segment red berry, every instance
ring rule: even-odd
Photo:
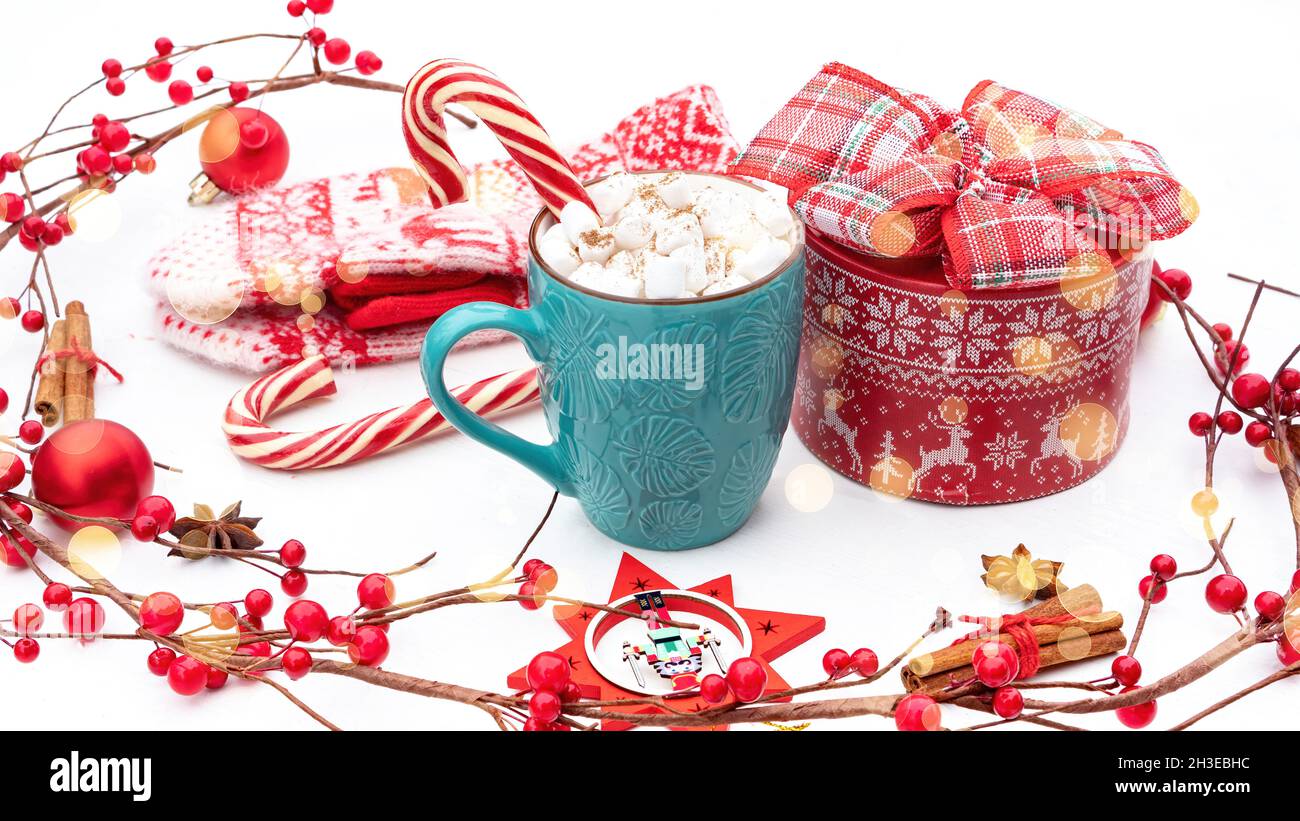
[[[35,545],[19,534],[14,534],[14,541],[17,545],[16,549],[8,536],[0,535],[0,563],[17,568],[26,568],[27,562],[23,556],[32,557],[36,551]]]
[[[32,215],[23,220],[20,230],[26,236],[32,239],[39,239],[43,236],[46,227],[46,223],[40,216]]]
[[[200,661],[188,655],[183,655],[176,658],[170,665],[167,672],[168,683],[172,690],[180,695],[191,696],[198,694],[207,686],[207,665]]]
[[[359,603],[368,609],[376,610],[388,607],[393,603],[395,595],[395,589],[391,578],[384,574],[378,573],[373,573],[364,577],[358,585],[357,592]]]
[[[238,103],[245,101],[250,95],[250,91],[247,83],[240,81],[230,83],[227,90],[233,102]]]
[[[915,693],[902,698],[895,707],[894,716],[897,729],[901,731],[933,731],[941,728],[941,710],[937,702],[929,696],[923,694]]]
[[[1227,434],[1235,434],[1241,431],[1243,427],[1243,419],[1237,412],[1229,410],[1220,413],[1216,420],[1216,424],[1220,430]]]
[[[269,614],[273,605],[273,597],[267,590],[258,588],[249,591],[244,598],[244,605],[249,615],[255,618],[261,618]]]
[[[182,80],[175,80],[168,86],[168,95],[172,102],[177,105],[183,105],[187,104],[193,100],[194,94],[193,89],[189,82]]]
[[[8,409],[9,399],[7,392],[0,388],[0,414],[2,414]],[[4,306],[3,311],[9,311],[9,305],[7,301],[3,304]],[[12,318],[12,316],[8,316],[5,318]],[[6,300],[9,300],[13,298],[6,298]]]
[[[205,688],[209,690],[217,690],[223,688],[227,682],[229,677],[228,672],[214,667],[208,666],[206,670],[206,675]]]
[[[836,648],[825,652],[822,662],[824,672],[831,678],[841,678],[849,672],[851,661],[849,654],[842,649]]]
[[[992,700],[992,707],[996,715],[1004,719],[1014,719],[1019,717],[1023,711],[1024,703],[1023,695],[1018,688],[1011,687],[1003,687],[995,691]]]
[[[1216,323],[1212,325],[1213,330],[1217,333],[1220,339],[1225,342],[1231,340],[1233,336],[1233,332],[1231,327],[1225,323]]]
[[[1247,598],[1247,589],[1245,585],[1238,577],[1228,574],[1223,574],[1212,578],[1206,586],[1205,595],[1207,603],[1214,610],[1219,613],[1228,614],[1234,613],[1242,608]]]
[[[134,538],[139,541],[144,542],[151,542],[155,540],[159,533],[159,526],[156,520],[152,516],[144,515],[137,515],[131,522],[131,531]]]
[[[0,155],[0,170],[11,173],[17,172],[22,169],[24,162],[23,158],[18,152],[10,151]]]
[[[1144,601],[1149,597],[1152,604],[1158,604],[1166,598],[1168,593],[1168,588],[1166,583],[1155,576],[1151,575],[1143,578],[1139,585],[1139,592]]]
[[[69,586],[62,583],[55,582],[46,586],[42,597],[45,607],[52,611],[62,611],[67,609],[72,600],[72,592]]]
[[[1200,411],[1191,415],[1188,424],[1189,429],[1193,435],[1200,437],[1204,436],[1212,430],[1214,424],[1214,420],[1209,413]]]
[[[1221,349],[1217,349],[1215,353],[1215,360],[1216,366],[1220,373],[1226,374],[1231,363],[1233,375],[1239,374],[1247,366],[1251,359],[1249,347],[1234,340],[1226,341]]]
[[[539,609],[545,601],[545,594],[538,591],[536,582],[531,581],[526,581],[521,584],[517,594],[518,596],[517,601],[523,609],[531,611]]]
[[[569,681],[559,693],[560,699],[565,704],[577,702],[581,700],[582,694],[580,686],[575,682]]]
[[[66,632],[89,641],[102,631],[105,620],[105,611],[98,601],[90,598],[84,597],[72,600],[64,614],[64,623]]]
[[[1298,591],[1300,591],[1300,570],[1297,570],[1293,575],[1290,587],[1289,594],[1294,594]]]
[[[558,729],[554,725],[542,722],[535,718],[530,717],[523,723],[523,730],[526,732],[539,732],[552,731]]]
[[[287,11],[290,16],[297,17],[301,17],[304,13],[306,9],[306,4],[301,0],[291,0],[287,5]]]
[[[349,644],[355,636],[357,628],[356,622],[351,616],[337,616],[330,620],[325,633],[326,641],[335,646],[343,646]]]
[[[26,475],[26,468],[17,454],[6,452],[0,452],[0,492],[11,490],[23,481]]]
[[[283,544],[279,552],[279,556],[284,566],[290,568],[298,568],[304,563],[306,556],[305,546],[298,540],[294,539],[290,539]]]
[[[1240,406],[1246,408],[1262,407],[1267,403],[1270,395],[1271,386],[1265,377],[1257,373],[1248,373],[1238,376],[1233,382],[1231,391],[1234,401]]]
[[[15,609],[12,619],[12,629],[22,637],[29,637],[40,629],[44,622],[44,614],[40,607],[34,604],[26,603]]]
[[[173,633],[182,623],[184,616],[184,608],[180,599],[170,592],[157,592],[146,597],[141,604],[139,611],[141,627],[157,635],[164,636]]]
[[[295,598],[302,595],[307,589],[308,585],[307,575],[297,570],[290,570],[281,577],[281,589],[287,595]]]
[[[865,678],[869,678],[877,673],[879,669],[879,662],[877,654],[873,651],[862,647],[861,649],[855,650],[851,657],[851,662],[854,669],[857,674]]]
[[[1288,367],[1283,369],[1278,375],[1277,380],[1278,385],[1285,391],[1296,391],[1300,390],[1300,370]]]
[[[318,48],[326,42],[327,38],[326,32],[321,27],[312,27],[306,34],[308,41],[314,46]]]
[[[1274,622],[1282,617],[1286,608],[1286,600],[1278,593],[1271,591],[1266,591],[1259,594],[1254,601],[1254,605],[1262,620],[1266,622]]]
[[[1180,269],[1165,269],[1157,276],[1180,300],[1186,300],[1192,289],[1192,282],[1190,276],[1184,271]],[[1163,289],[1159,292],[1166,301],[1172,301]]]
[[[208,83],[213,79],[214,73],[211,67],[204,65],[196,69],[196,79],[201,83]]]
[[[147,666],[150,672],[159,677],[166,676],[171,665],[176,660],[176,653],[169,648],[164,647],[160,647],[152,651],[147,658]]]
[[[1152,723],[1156,716],[1157,710],[1157,703],[1154,699],[1140,704],[1117,709],[1116,714],[1120,722],[1131,729],[1141,729]],[[1138,687],[1127,687],[1121,690],[1121,694],[1133,692],[1142,689]]]
[[[87,173],[93,175],[105,175],[112,167],[112,158],[108,151],[97,145],[86,149],[79,155],[81,164]]]
[[[146,175],[151,174],[156,168],[156,161],[151,152],[142,152],[134,155],[134,166],[137,172]]]
[[[539,691],[560,692],[570,680],[571,674],[571,669],[567,659],[555,652],[547,651],[538,654],[530,661],[526,669],[526,677],[530,690]]]
[[[116,59],[110,58],[103,61],[101,65],[101,72],[107,78],[116,78],[121,74],[123,67],[120,61]]]
[[[121,96],[125,91],[125,81],[119,77],[111,77],[106,81],[105,86],[108,93],[112,96]]]
[[[1276,651],[1278,659],[1284,667],[1289,667],[1293,665],[1300,664],[1300,652],[1289,636],[1284,634],[1278,641],[1278,645]]]
[[[110,152],[121,152],[129,145],[131,138],[130,130],[122,123],[114,121],[105,124],[99,131],[99,140],[101,147]]]
[[[6,222],[13,223],[19,221],[25,212],[25,205],[21,197],[11,192],[0,193],[0,215]]]
[[[322,15],[329,13],[332,9],[334,4],[334,0],[306,0],[306,5],[313,13]]]
[[[28,444],[33,445],[38,444],[43,438],[44,429],[41,423],[36,420],[27,420],[22,423],[19,428],[19,436],[22,441]]]
[[[766,687],[768,678],[767,671],[759,661],[751,657],[741,657],[732,662],[726,674],[726,681],[735,698],[742,703],[751,703],[761,697]]]
[[[241,644],[235,652],[238,655],[248,656],[259,659],[269,658],[272,652],[271,645],[266,641],[259,641],[246,644]],[[252,675],[262,675],[266,672],[264,668],[252,671]]]
[[[708,674],[700,681],[700,694],[705,701],[711,704],[720,704],[726,701],[729,695],[729,688],[725,679],[717,674]]]
[[[1142,669],[1140,662],[1131,656],[1127,655],[1120,655],[1112,663],[1112,674],[1117,682],[1123,687],[1131,687],[1137,684],[1141,677]]]
[[[373,626],[363,626],[358,628],[355,636],[348,646],[349,657],[353,663],[370,667],[377,667],[387,658],[389,651],[389,641],[385,632],[377,627]]]
[[[168,37],[161,37],[156,40],[154,45],[156,52],[159,56],[165,57],[171,54],[174,49],[174,44]]]
[[[554,722],[560,715],[562,704],[558,695],[549,691],[535,691],[529,700],[529,712],[532,717],[547,723]]]
[[[15,659],[19,662],[24,664],[34,662],[39,655],[40,649],[39,644],[36,640],[28,638],[23,638],[15,642],[13,649]]]
[[[230,630],[236,628],[239,623],[238,610],[231,602],[221,602],[211,607],[208,614],[212,626],[220,630]]]
[[[1253,421],[1245,428],[1245,438],[1248,444],[1254,447],[1258,447],[1272,438],[1272,428],[1266,423],[1259,421]]]
[[[365,75],[373,74],[382,69],[383,62],[373,51],[365,50],[358,53],[355,58],[355,64],[360,74]]]
[[[21,325],[25,331],[32,333],[40,332],[44,327],[45,323],[45,318],[43,313],[37,310],[29,310],[22,315],[21,321]]]
[[[329,620],[327,613],[319,603],[309,600],[299,600],[288,606],[284,614],[284,626],[294,641],[311,643],[323,636]]]
[[[341,38],[333,38],[326,42],[324,48],[324,53],[327,61],[333,64],[337,65],[345,63],[350,55],[351,51],[351,47],[347,41]]]
[[[156,521],[160,532],[170,531],[175,522],[175,510],[169,500],[162,496],[155,495],[146,497],[136,505],[136,516],[150,516]]]
[[[1151,561],[1150,566],[1151,572],[1164,581],[1168,581],[1174,578],[1177,573],[1177,562],[1173,557],[1167,554],[1161,554],[1156,556]]]
[[[152,80],[159,83],[165,82],[170,78],[172,70],[172,64],[167,60],[160,57],[158,58],[152,58],[146,63],[145,70],[146,75]]]
[[[50,223],[46,225],[45,232],[42,238],[42,242],[48,247],[56,246],[61,242],[65,234],[64,230],[56,223]]]
[[[312,657],[306,649],[299,647],[291,647],[284,652],[281,658],[281,664],[284,671],[291,680],[298,680],[309,674],[312,664]]]
[[[976,649],[972,663],[977,678],[987,687],[998,688],[1007,685],[1017,677],[1020,667],[1019,658],[1015,650],[1004,642],[994,640],[984,642]]]
[[[541,559],[534,558],[526,561],[522,567],[522,572],[525,577],[532,578],[533,572],[536,568],[544,563]]]

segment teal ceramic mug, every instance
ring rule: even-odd
[[[561,277],[542,261],[536,244],[554,219],[544,210],[530,228],[529,285],[531,307],[525,310],[484,302],[461,305],[439,318],[427,334],[421,356],[422,373],[433,404],[459,431],[525,465],[563,494],[576,497],[594,527],[626,545],[662,550],[692,549],[728,537],[748,519],[769,480],[790,415],[802,323],[804,252],[802,232],[790,257],[771,274],[740,289],[713,296],[679,300],[630,299],[590,290]],[[471,332],[492,328],[516,335],[538,365],[542,407],[554,442],[544,446],[519,438],[471,411],[449,393],[442,376],[445,360],[454,343]],[[718,184],[745,185],[733,179]]]

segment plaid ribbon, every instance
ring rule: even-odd
[[[1113,273],[1110,249],[1128,249],[1180,234],[1197,217],[1197,201],[1182,187],[1154,147],[1135,142],[1085,116],[986,80],[969,92],[960,112],[948,111],[926,96],[898,90],[844,64],[830,63],[825,67],[765,126],[733,166],[732,172],[771,181],[789,188],[791,203],[810,227],[854,249],[885,258],[942,254],[946,276],[954,288],[1017,287]]]

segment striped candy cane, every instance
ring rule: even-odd
[[[455,102],[469,109],[493,131],[514,160],[519,163],[548,207],[557,217],[565,204],[576,199],[596,211],[585,190],[566,160],[554,146],[548,134],[515,93],[488,71],[476,65],[458,60],[440,59],[429,63],[415,73],[407,85],[403,100],[403,132],[418,172],[428,185],[435,208],[462,201],[467,197],[467,180],[464,170],[451,149],[443,116],[445,105]]]
[[[332,395],[338,391],[331,370],[324,356],[314,356],[258,379],[232,396],[222,426],[231,449],[242,458],[273,470],[297,470],[330,467],[354,463],[375,455],[434,435],[451,427],[427,398],[410,405],[371,414],[358,420],[317,431],[296,432],[273,429],[265,422],[274,414],[310,399]],[[452,393],[471,410],[483,416],[493,416],[536,401],[539,397],[536,369],[528,368],[516,370],[453,389]]]

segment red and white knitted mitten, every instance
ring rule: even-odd
[[[464,302],[488,300],[519,306],[526,305],[527,228],[543,203],[515,162],[503,158],[469,168],[469,202],[432,210],[422,182],[410,169],[398,168],[332,177],[256,192],[241,198],[158,253],[148,266],[151,289],[158,298],[162,336],[168,343],[221,365],[252,371],[270,370],[298,360],[305,353],[322,353],[336,364],[367,364],[415,357],[429,324],[448,309]],[[569,154],[578,177],[588,180],[618,170],[676,169],[722,173],[739,151],[713,91],[708,86],[693,86],[643,106],[607,133]],[[466,345],[501,338],[501,332],[485,331],[467,337]]]

